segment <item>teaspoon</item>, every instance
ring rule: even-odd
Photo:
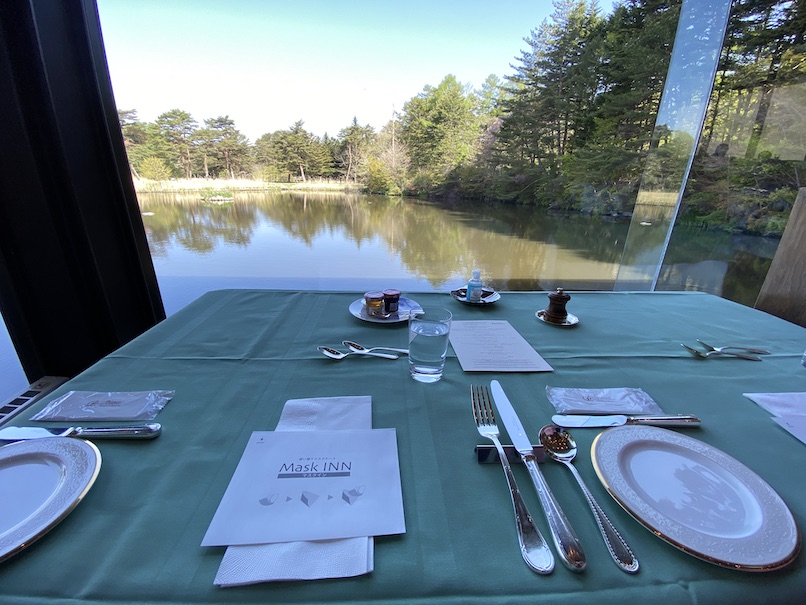
[[[577,453],[577,446],[570,433],[565,429],[559,426],[551,424],[545,426],[540,430],[539,439],[549,457],[569,468],[583,492],[593,514],[609,552],[616,563],[624,572],[635,573],[639,568],[639,563],[629,547],[603,511],[584,482],[581,476],[572,463]]]
[[[328,357],[336,360],[340,360],[350,355],[356,354],[391,359],[398,359],[398,355],[370,352],[356,352],[358,351],[343,352],[333,348],[325,346],[317,346],[318,350]]]
[[[348,340],[344,340],[343,343],[346,346],[353,352],[360,353],[369,353],[376,350],[381,350],[392,351],[405,354],[408,354],[408,349],[397,348],[389,347],[382,347],[378,346],[370,348],[365,347],[353,341]]]

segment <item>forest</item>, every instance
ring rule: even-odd
[[[673,150],[656,120],[683,0],[623,0],[610,15],[603,15],[596,0],[555,0],[553,14],[529,33],[519,57],[513,57],[512,74],[492,75],[476,90],[449,73],[436,85],[428,84],[378,131],[355,118],[336,134],[318,136],[306,130],[303,118],[281,131],[267,133],[250,143],[227,115],[204,119],[201,124],[182,109],[170,109],[151,123],[138,121],[136,109],[117,111],[134,177],[162,181],[172,178],[249,178],[266,183],[333,179],[370,193],[449,199],[495,200],[536,206],[555,211],[630,216],[650,152],[675,162]],[[806,0],[734,0],[708,110],[681,206],[679,221],[744,233],[780,236],[806,169],[806,130],[803,119],[806,109]]]

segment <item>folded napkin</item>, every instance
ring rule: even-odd
[[[645,392],[639,388],[603,388],[597,389],[569,388],[546,386],[546,394],[548,399],[558,413],[565,414],[639,414],[658,415],[664,413],[659,405]]]
[[[743,395],[753,401],[773,415],[773,420],[801,441],[806,444],[806,392],[781,392],[779,393],[744,393]]]
[[[304,541],[227,547],[213,584],[225,587],[252,584],[260,582],[350,577],[372,572],[374,567],[374,539],[370,537],[351,538],[317,541]],[[288,400],[285,405],[276,429],[289,431],[372,429],[371,396],[355,396]]]
[[[744,396],[750,399],[775,416],[789,416],[806,415],[806,392],[782,392],[778,393],[743,393]]]
[[[792,415],[790,416],[777,416],[772,418],[772,420],[806,445],[806,415]]]

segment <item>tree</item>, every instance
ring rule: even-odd
[[[140,164],[140,173],[143,178],[159,181],[168,179],[172,176],[170,170],[161,158],[151,156],[143,159],[143,160]]]
[[[295,176],[303,181],[310,177],[329,177],[333,171],[333,160],[328,150],[317,137],[303,129],[304,122],[300,120],[288,130],[279,131],[261,136],[256,143],[256,149],[255,156],[258,162],[262,164],[271,171],[275,170],[286,175],[289,181]]]
[[[451,171],[474,158],[479,139],[480,121],[475,112],[475,102],[469,90],[452,75],[447,75],[437,87],[426,86],[421,94],[405,102],[401,124],[401,138],[407,147],[412,168],[419,172],[423,187],[435,189],[444,184]]]
[[[346,180],[356,182],[361,168],[366,161],[369,149],[375,137],[374,129],[370,125],[359,126],[356,116],[350,125],[339,132],[339,138],[336,148],[335,159],[340,170]]]
[[[232,179],[236,178],[236,172],[243,172],[248,165],[249,157],[249,150],[248,139],[235,128],[234,121],[227,116],[223,116],[204,120],[205,126],[204,133],[205,137],[204,144],[211,150],[214,157],[218,160],[219,172],[225,176]]]
[[[172,154],[172,159],[182,168],[185,178],[193,178],[193,163],[192,158],[194,134],[197,127],[197,123],[190,114],[179,109],[174,109],[159,115],[156,121],[160,134],[167,142]]]
[[[599,86],[597,76],[600,59],[595,33],[602,27],[597,2],[588,3],[584,0],[555,0],[553,14],[525,39],[530,49],[522,52],[514,74],[508,77],[509,84],[505,88],[507,95],[501,104],[504,111],[497,138],[498,154],[491,156],[504,169],[518,195],[528,199],[540,192],[554,199],[562,187],[562,160],[576,149],[584,146],[592,129],[592,115]]]

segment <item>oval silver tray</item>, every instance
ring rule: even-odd
[[[480,301],[470,301],[466,299],[467,288],[459,288],[450,292],[451,296],[456,300],[465,304],[474,305],[481,305],[492,304],[501,298],[501,295],[492,288],[484,287],[482,290],[482,297]]]

